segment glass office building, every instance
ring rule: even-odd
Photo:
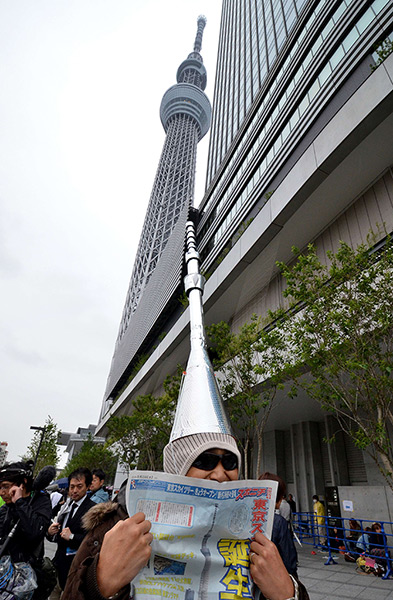
[[[379,58],[374,49],[381,41],[392,38],[393,7],[391,1],[317,0],[272,0],[262,1],[224,0],[223,7],[207,175],[206,194],[200,206],[201,218],[199,230],[200,248],[206,269],[210,270],[216,258],[231,245],[230,239],[247,220],[253,217],[304,150],[321,131],[325,125],[370,74],[370,66]]]

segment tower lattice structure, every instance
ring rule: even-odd
[[[197,144],[208,131],[211,120],[211,105],[203,90],[206,86],[206,72],[201,54],[203,31],[206,24],[206,17],[200,16],[197,23],[197,31],[193,51],[179,67],[177,73],[177,83],[166,91],[161,102],[160,117],[166,136],[147,210],[125,304],[117,342],[121,340],[137,307],[146,286],[157,264],[180,214],[186,203],[191,206],[193,202]]]

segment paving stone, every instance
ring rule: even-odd
[[[326,580],[330,579],[330,575],[331,575],[328,571],[316,568],[313,569],[309,569],[302,571],[304,570],[299,569],[299,572],[304,572],[305,576],[312,579],[322,580]]]
[[[311,591],[315,590],[317,593],[324,594],[324,595],[328,594],[332,595],[334,591],[335,592],[337,593],[340,588],[342,584],[338,583],[339,582],[325,581],[320,581],[317,583],[312,587],[306,589],[311,589]]]
[[[373,588],[372,591],[372,600],[386,600],[389,595],[390,595],[390,591],[389,590],[385,590]],[[370,593],[370,589],[366,589],[356,597],[360,600],[371,600]]]
[[[331,580],[339,582],[350,583],[358,583],[356,576],[357,575],[351,575],[345,572],[330,572],[328,575],[328,579]]]
[[[318,589],[319,584],[319,580],[317,579],[311,579],[303,577],[300,577],[300,580],[302,583],[306,588],[309,593],[310,591],[311,590]]]
[[[339,591],[340,596],[343,598],[358,598],[359,593],[366,591],[366,588],[362,586],[355,585],[349,584],[341,584],[340,583],[338,591],[336,588],[336,593]]]

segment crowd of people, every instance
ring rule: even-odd
[[[312,526],[314,536],[321,547],[332,552],[337,552],[342,554],[347,562],[353,562],[362,567],[366,566],[371,567],[368,571],[382,576],[390,565],[390,548],[392,544],[388,540],[381,523],[365,521],[360,522],[355,519],[349,519],[346,527],[346,519],[336,519],[332,517],[326,517],[326,510],[324,504],[320,502],[318,496],[313,496],[314,508]]]
[[[141,512],[128,517],[125,499],[125,481],[114,501],[110,501],[105,485],[105,473],[100,469],[79,468],[68,475],[68,489],[53,491],[50,496],[45,490],[33,490],[32,463],[18,462],[4,466],[0,471],[0,496],[4,503],[0,508],[0,546],[14,563],[25,562],[31,565],[36,575],[38,586],[33,595],[33,600],[97,600],[112,599],[125,600],[132,597],[131,581],[149,560],[151,549],[150,523]],[[257,533],[250,546],[250,572],[259,592],[259,597],[273,600],[308,599],[307,592],[297,578],[297,554],[293,539],[292,518],[296,504],[291,493],[287,498],[285,482],[276,473],[264,472],[258,479],[278,481],[278,485],[271,541]],[[168,444],[164,458],[165,472],[221,482],[237,480],[241,457],[233,438],[217,439],[217,434],[194,434]],[[347,560],[355,562],[359,556],[374,556],[382,565],[386,558],[386,537],[379,522],[363,528],[354,518],[350,520],[348,529],[338,526],[326,526],[324,506],[315,495],[314,500],[315,521],[326,532],[326,543],[331,549],[344,553]],[[57,545],[52,565],[44,564],[44,538]]]
[[[126,600],[132,595],[130,583],[150,557],[152,536],[150,532],[151,525],[142,512],[128,517],[125,501],[125,481],[114,502],[110,500],[104,486],[105,474],[99,469],[92,471],[81,467],[68,476],[68,490],[56,490],[50,495],[44,490],[32,491],[33,482],[32,465],[23,461],[4,466],[0,471],[0,495],[5,504],[0,508],[0,539],[2,545],[7,540],[5,553],[15,562],[26,562],[32,566],[36,574],[38,586],[33,595],[33,600],[99,600],[111,598]],[[293,540],[289,518],[280,514],[280,506],[285,505],[285,482],[273,473],[263,473],[260,478],[278,480],[275,516],[271,541],[257,533],[250,546],[250,572],[259,591],[259,597],[273,600],[308,599],[307,592],[297,578],[297,555]],[[222,482],[236,480],[239,472],[240,456],[234,439],[226,435],[219,441],[217,434],[195,434],[172,443],[166,450],[165,468],[167,472]],[[57,545],[51,569],[44,567],[44,538]],[[15,532],[9,540],[7,536],[17,523]]]
[[[364,566],[367,556],[373,560],[366,561],[368,565],[375,565],[375,574],[381,575],[385,572],[390,561],[390,548],[393,542],[389,542],[381,524],[377,522],[364,521],[360,522],[355,519],[346,519],[327,517],[325,504],[315,494],[312,498],[313,504],[313,515],[311,521],[311,531],[314,540],[322,549],[342,554],[347,562],[357,563],[358,566]],[[301,517],[296,526],[302,526]],[[374,572],[371,568],[370,572]]]

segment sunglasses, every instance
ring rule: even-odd
[[[238,460],[235,454],[230,452],[220,455],[208,452],[204,452],[198,456],[198,457],[192,464],[192,466],[205,471],[210,471],[214,469],[218,464],[221,461],[223,467],[226,471],[230,471],[234,470],[238,468]]]

